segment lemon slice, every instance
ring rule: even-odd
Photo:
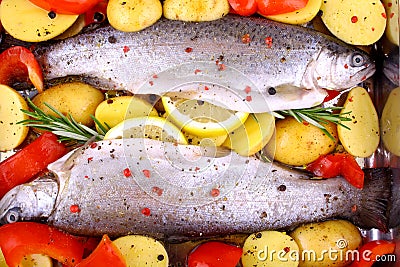
[[[122,121],[126,119],[137,117],[148,116],[158,116],[157,110],[149,103],[142,99],[134,96],[119,96],[121,97],[116,97],[105,100],[98,105],[95,112],[95,117],[99,122],[112,128]]]
[[[110,139],[133,138],[148,138],[152,139],[157,140],[182,144],[187,144],[187,140],[181,131],[174,125],[168,121],[164,118],[158,117],[149,117],[141,117],[131,118],[123,121],[112,128],[105,135],[104,139]]]
[[[162,100],[167,116],[167,119],[171,121],[185,132],[201,137],[205,137],[222,136],[241,126],[248,117],[248,113],[229,110],[203,101],[192,99],[171,98],[163,95]]]
[[[242,126],[229,133],[223,145],[233,150],[237,153],[244,156],[249,156],[254,154],[262,149],[269,141],[273,135],[275,127],[275,120],[274,116],[269,113],[258,113],[256,114],[251,114]]]

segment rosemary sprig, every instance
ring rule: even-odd
[[[284,110],[272,112],[275,117],[283,119],[286,116],[290,116],[294,117],[297,121],[301,123],[306,122],[311,124],[317,127],[330,138],[334,141],[334,138],[329,132],[323,124],[327,124],[330,122],[334,123],[340,126],[350,130],[346,125],[342,124],[343,121],[351,121],[351,118],[344,116],[351,112],[340,113],[334,113],[334,111],[343,109],[343,107],[312,107],[314,108]]]
[[[17,122],[26,126],[32,127],[43,130],[52,132],[58,136],[60,141],[72,142],[77,142],[84,143],[90,139],[94,136],[96,140],[102,140],[107,130],[92,114],[91,116],[98,127],[99,132],[84,125],[78,122],[69,114],[66,116],[53,107],[49,103],[44,103],[48,108],[54,112],[57,116],[47,114],[38,107],[28,98],[27,100],[28,104],[32,111],[22,109],[21,111],[29,116],[33,119],[29,119]]]

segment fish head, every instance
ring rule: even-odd
[[[346,49],[340,53],[331,51],[327,48],[323,48],[310,65],[311,69],[306,71],[310,73],[304,78],[309,79],[308,84],[313,84],[316,88],[334,90],[344,90],[355,86],[364,81],[373,75],[375,71],[375,64],[368,54],[360,50],[354,50]]]
[[[400,63],[399,56],[399,51],[400,50],[396,49],[390,53],[384,60],[383,65],[383,73],[387,79],[388,78],[393,84],[399,86],[400,82],[400,71],[399,67]]]
[[[54,207],[56,198],[58,194],[58,185],[55,180],[48,178],[39,178],[29,183],[17,186],[6,193],[0,201],[0,224],[12,223],[14,222],[28,220],[42,220],[48,218]]]

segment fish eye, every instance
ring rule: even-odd
[[[13,208],[9,210],[8,210],[3,219],[5,223],[13,223],[19,221],[20,217],[20,212],[21,212],[20,208]]]
[[[364,63],[364,58],[361,54],[357,53],[354,53],[351,58],[351,62],[350,62],[352,67],[359,67],[363,65]]]

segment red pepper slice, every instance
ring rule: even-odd
[[[47,165],[58,159],[62,156],[67,153],[67,149],[64,144],[59,142],[56,135],[50,132],[45,132],[34,141],[12,156],[0,163],[0,199],[11,189],[16,186],[27,182],[31,180],[33,176],[46,169]]]
[[[53,11],[60,14],[82,14],[84,13],[93,7],[102,0],[29,0],[29,1],[38,6],[44,9],[49,11]]]
[[[218,267],[222,266],[227,267],[235,267],[238,263],[242,255],[242,248],[224,243],[220,242],[210,241],[212,242],[207,242],[200,245],[193,251],[190,254],[188,258],[188,267],[200,267],[204,266],[213,267]]]
[[[96,23],[100,23],[104,21],[106,19],[107,15],[107,10],[108,0],[101,0],[101,1],[87,11],[86,11],[84,15],[85,19],[85,26]]]
[[[24,47],[19,46],[15,46],[7,49],[0,54],[0,62],[7,62],[7,64],[0,64],[0,84],[12,85],[13,82],[20,81],[25,82],[29,79],[38,91],[39,93],[42,92],[44,87],[43,82],[43,76],[41,68],[38,62],[35,57],[31,51]]]
[[[374,240],[376,241],[371,241],[363,245],[359,250],[360,259],[358,260],[353,261],[353,263],[349,265],[351,266],[349,267],[368,267],[372,266],[374,262],[376,262],[379,258],[380,257],[386,254],[393,254],[395,250],[396,245],[394,242],[385,240]]]
[[[78,238],[47,225],[33,222],[15,222],[17,223],[7,224],[0,227],[0,246],[6,260],[7,265],[10,267],[16,267],[20,263],[24,256],[32,254],[45,254],[68,266],[74,266],[82,260],[84,249],[82,242]]]
[[[341,175],[352,185],[359,189],[363,188],[364,182],[364,173],[361,168],[356,161],[354,157],[347,153],[336,153],[332,154],[321,156],[315,161],[307,165],[306,168],[307,170],[312,172],[314,175],[325,178],[330,178],[335,177]]]
[[[228,0],[231,7],[234,13],[244,16],[249,16],[255,14],[257,11],[257,5],[256,0]]]
[[[264,16],[282,14],[292,12],[300,9],[305,7],[307,5],[308,1],[309,0],[256,0],[258,8],[258,13],[259,13]]]
[[[333,90],[325,90],[327,93],[327,95],[323,101],[323,102],[327,102],[337,97],[340,93],[339,91]]]
[[[125,260],[118,248],[114,245],[107,235],[104,235],[102,239],[94,251],[86,258],[83,261],[76,265],[76,267],[89,267],[93,266],[100,267],[107,267],[111,266],[116,267],[125,267],[126,265]]]

